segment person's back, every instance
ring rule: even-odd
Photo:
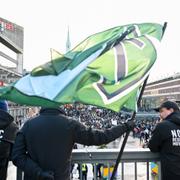
[[[68,172],[65,172],[69,170],[70,156],[72,150],[73,144],[73,137],[70,126],[70,120],[68,120],[62,115],[59,116],[59,111],[55,111],[50,109],[44,112],[42,111],[40,116],[33,119],[28,120],[24,126],[21,131],[27,140],[27,149],[29,155],[33,161],[38,162],[38,166],[39,166],[45,171],[50,171],[54,172],[55,176],[60,177],[64,176]],[[16,157],[18,157],[18,149],[14,148],[13,153],[13,158],[16,165]],[[28,179],[31,179],[30,175]]]
[[[69,179],[71,161],[71,154],[73,147],[74,143],[80,143],[86,145],[98,145],[107,143],[117,138],[125,132],[129,130],[128,124],[123,124],[120,126],[115,127],[111,130],[101,131],[96,130],[88,129],[83,125],[75,120],[69,119],[62,114],[59,109],[49,109],[48,108],[40,110],[40,115],[26,122],[26,123],[19,133],[18,133],[15,145],[13,149],[13,163],[18,167],[25,171],[25,180],[32,180],[36,179],[40,172],[53,172],[54,178],[56,180],[64,180]]]

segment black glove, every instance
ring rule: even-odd
[[[38,173],[38,178],[36,179],[41,180],[54,180],[54,173],[51,171],[42,171]]]
[[[125,121],[125,125],[127,126],[128,130],[133,130],[135,126],[135,124],[134,120],[128,119]]]

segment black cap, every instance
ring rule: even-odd
[[[166,101],[162,103],[159,107],[153,109],[158,112],[161,111],[159,110],[163,108],[170,109],[172,108],[174,111],[179,111],[179,107],[178,106],[175,102],[171,101]]]

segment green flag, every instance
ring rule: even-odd
[[[137,98],[140,89],[144,81],[149,74],[157,56],[157,47],[163,35],[163,25],[152,23],[144,23],[142,24],[131,24],[123,26],[119,26],[90,36],[73,49],[64,55],[52,50],[52,61],[45,64],[34,69],[30,74],[25,76],[14,83],[6,87],[0,88],[0,98],[9,100],[21,104],[50,107],[65,104],[77,102],[94,105],[110,109],[118,112],[123,107],[134,110],[136,107]]]

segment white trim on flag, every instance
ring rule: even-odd
[[[150,71],[150,69],[140,80],[133,85],[131,86],[127,89],[119,94],[109,99],[107,99],[106,95],[101,91],[97,85],[98,83],[102,83],[103,78],[101,77],[99,81],[95,83],[93,83],[93,86],[101,97],[105,105],[113,103],[121,98],[122,98],[127,95],[127,94],[131,92],[143,83],[147,76],[149,75]]]

